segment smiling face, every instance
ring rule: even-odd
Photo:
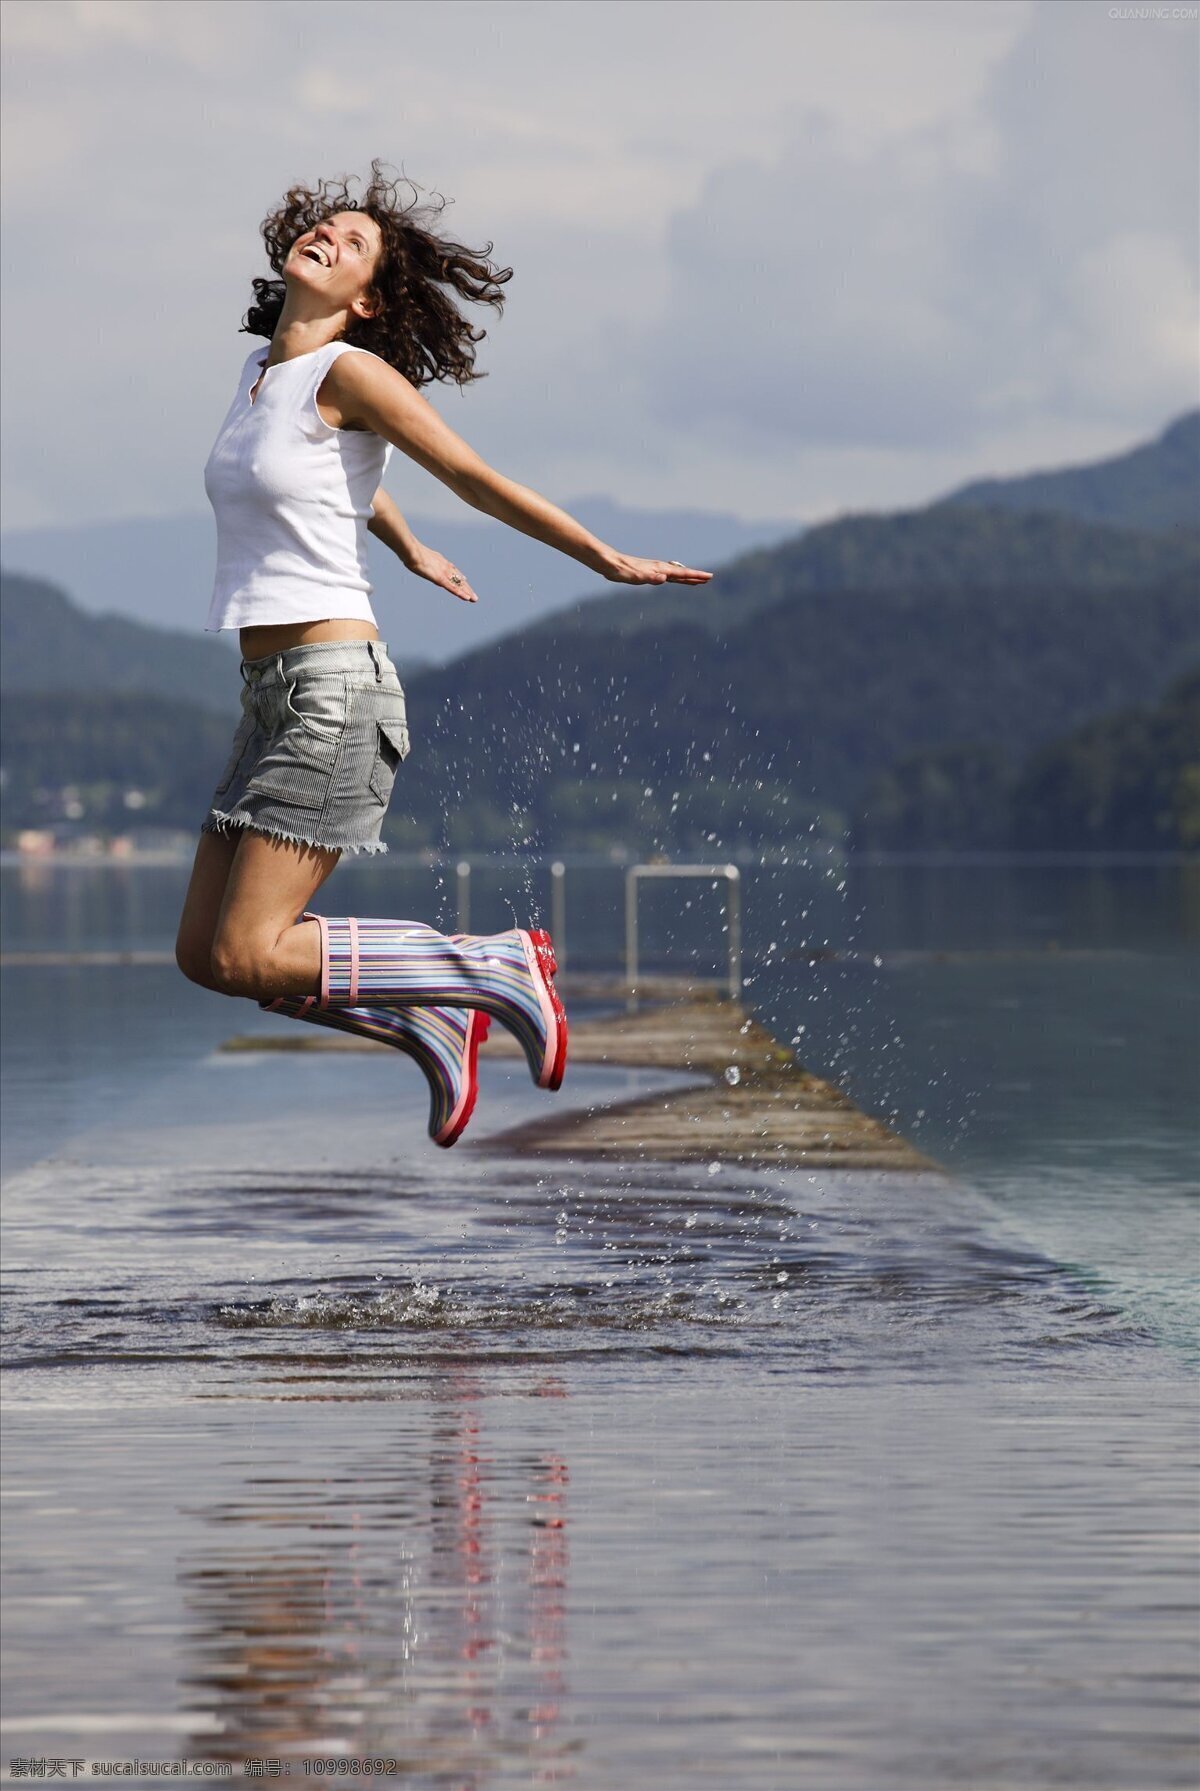
[[[381,228],[370,215],[355,211],[335,213],[295,239],[282,271],[292,293],[298,288],[320,296],[323,304],[331,309],[343,309],[365,319],[374,315],[377,308],[368,294],[382,255],[383,240]]]

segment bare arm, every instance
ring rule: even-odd
[[[469,505],[573,558],[600,575],[615,582],[649,584],[672,582],[703,584],[713,575],[666,560],[645,559],[622,554],[590,533],[578,521],[533,490],[505,477],[486,463],[439,415],[403,375],[376,356],[340,355],[329,372],[344,422],[365,427],[402,450]]]
[[[376,492],[373,499],[373,514],[367,525],[369,532],[395,553],[404,565],[410,569],[421,545],[398,508],[382,486]]]
[[[367,525],[369,532],[395,553],[409,571],[445,589],[463,601],[474,602],[479,599],[463,574],[443,555],[418,540],[400,511],[384,488],[379,486],[372,501],[373,514]]]

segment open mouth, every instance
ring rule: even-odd
[[[332,264],[327,252],[318,245],[313,244],[305,247],[300,253],[302,257],[316,261],[318,265],[328,267]]]

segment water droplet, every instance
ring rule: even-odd
[[[782,1271],[777,1274],[776,1279],[777,1284],[784,1284],[788,1282],[789,1278],[789,1274],[785,1271]]]
[[[697,1223],[697,1214],[690,1214],[685,1221],[685,1228],[690,1229],[694,1228]]]
[[[724,1070],[724,1080],[731,1086],[736,1086],[740,1081],[741,1075],[740,1069],[735,1065],[731,1065]]]
[[[708,1174],[711,1176],[718,1174],[721,1166],[719,1162],[713,1161],[708,1166]]]

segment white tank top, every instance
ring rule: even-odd
[[[394,448],[372,431],[337,429],[325,422],[316,408],[316,395],[333,361],[345,352],[370,352],[339,341],[271,366],[264,375],[253,404],[249,396],[271,349],[261,342],[245,361],[236,395],[204,467],[204,483],[218,526],[216,572],[206,631],[350,617],[374,623],[367,560],[367,528],[374,496]]]

